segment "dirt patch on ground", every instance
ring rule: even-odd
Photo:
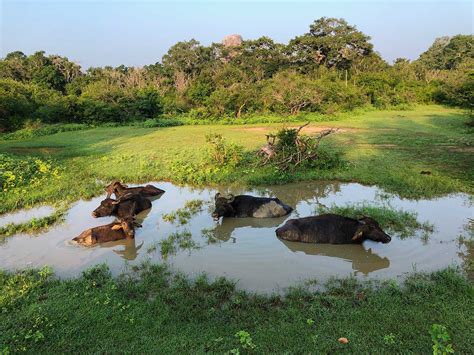
[[[250,127],[248,128],[240,128],[234,129],[238,131],[255,132],[268,132],[273,130],[267,127]]]
[[[386,148],[399,148],[401,147],[395,144],[386,144],[368,143],[353,143],[353,142],[350,144],[354,144],[358,146],[370,146]]]
[[[44,147],[17,147],[7,148],[8,152],[20,154],[53,154],[63,149],[63,147],[50,147],[46,146]]]
[[[307,134],[311,134],[318,133],[325,130],[334,128],[338,129],[338,132],[342,132],[361,131],[361,129],[351,128],[343,128],[327,126],[309,126],[302,129],[302,133]],[[261,132],[263,133],[274,132],[278,129],[276,128],[264,127],[250,127],[246,128],[237,128],[235,129],[239,131],[250,132]],[[301,126],[287,126],[287,128],[292,128],[296,129],[300,127]]]
[[[454,152],[459,152],[474,153],[474,147],[447,147],[448,150]]]

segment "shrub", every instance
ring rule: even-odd
[[[234,167],[242,160],[243,156],[243,147],[235,144],[226,142],[223,136],[219,134],[208,134],[206,137],[206,141],[208,145],[206,157],[208,163],[218,166],[229,166]]]

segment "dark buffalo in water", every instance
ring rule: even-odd
[[[104,188],[107,193],[107,199],[113,194],[118,198],[126,194],[130,193],[139,194],[144,197],[148,197],[157,196],[163,194],[165,191],[156,187],[152,185],[141,186],[135,187],[129,187],[125,184],[121,184],[119,181],[115,181]]]
[[[107,198],[100,202],[100,206],[95,209],[92,213],[92,217],[103,217],[112,215],[120,218],[124,218],[135,215],[145,210],[149,209],[152,205],[150,200],[146,198],[139,194],[128,194],[123,196],[116,200],[115,199]]]
[[[322,215],[288,220],[284,225],[276,230],[276,235],[280,238],[285,240],[309,243],[351,244],[359,244],[368,239],[379,242],[388,243],[391,241],[391,237],[384,232],[376,221],[369,217],[364,217],[358,220],[333,214],[324,214]]]
[[[263,218],[280,217],[289,214],[293,209],[289,206],[282,203],[278,198],[256,197],[245,195],[241,195],[235,196],[231,195],[227,198],[221,196],[218,192],[215,196],[215,211],[212,213],[212,217],[217,220],[221,217],[248,217]]]
[[[73,239],[73,241],[83,245],[88,245],[88,246],[100,243],[126,239],[133,239],[135,235],[135,227],[139,225],[137,225],[132,217],[128,217],[111,223],[106,225],[91,228],[83,232],[78,236]]]

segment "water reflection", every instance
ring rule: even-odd
[[[386,257],[381,257],[373,252],[371,248],[366,250],[362,245],[342,245],[320,244],[316,244],[293,242],[282,240],[278,238],[288,249],[295,253],[303,253],[306,255],[323,256],[341,259],[352,263],[352,268],[355,276],[361,273],[366,276],[370,273],[379,270],[388,268],[390,265],[390,260]]]
[[[117,249],[113,249],[113,252],[118,255],[122,258],[126,260],[132,261],[136,259],[139,253],[138,252],[142,247],[144,243],[144,241],[142,241],[137,247],[135,239],[126,239],[116,242],[115,241],[113,246],[123,245],[125,248],[121,250]],[[108,243],[104,243],[101,247],[112,247],[110,246],[104,245]]]
[[[173,233],[189,231],[192,241],[201,247],[195,250],[179,250],[167,260],[175,270],[193,275],[205,272],[211,277],[225,276],[238,281],[238,286],[252,291],[271,292],[278,288],[283,288],[308,279],[326,280],[331,277],[346,277],[350,275],[383,279],[396,278],[401,280],[415,268],[419,271],[434,271],[454,264],[472,266],[474,255],[472,245],[458,238],[461,233],[467,241],[471,236],[472,203],[467,195],[455,194],[431,200],[409,200],[386,194],[380,189],[353,183],[311,182],[296,183],[248,190],[240,187],[202,188],[178,186],[165,182],[148,182],[163,189],[167,192],[153,199],[153,208],[136,216],[142,227],[137,229],[135,240],[125,240],[88,248],[67,243],[84,230],[112,222],[114,217],[96,219],[91,216],[91,211],[97,207],[106,194],[88,201],[81,200],[74,204],[66,215],[64,223],[54,226],[47,231],[40,231],[32,237],[22,234],[0,240],[0,269],[14,269],[50,265],[60,277],[77,276],[86,268],[101,263],[107,263],[113,273],[117,275],[124,270],[124,261],[133,266],[151,258],[151,262],[163,263],[161,253],[149,253],[145,252],[163,242]],[[382,199],[394,208],[418,213],[418,221],[429,221],[436,228],[427,241],[423,241],[418,234],[404,239],[394,238],[390,244],[374,245],[367,242],[362,245],[321,245],[279,241],[274,230],[287,219],[313,215],[317,205],[333,205],[341,206],[366,202],[377,204]],[[202,200],[209,204],[212,212],[215,194],[218,190],[222,193],[243,194],[277,197],[295,209],[291,215],[277,219],[225,218],[217,226],[206,208],[190,217],[185,225],[164,221],[163,216],[184,207],[188,200]],[[208,231],[211,242],[206,243],[206,236],[203,230]]]
[[[289,217],[287,216],[276,218],[223,218],[221,222],[214,228],[213,232],[215,237],[221,241],[225,242],[231,240],[235,243],[236,239],[232,235],[236,230],[241,228],[250,227],[254,229],[270,228],[275,229]],[[258,234],[258,231],[255,232]]]
[[[320,199],[326,198],[330,195],[333,195],[341,191],[341,183],[337,182],[326,182],[322,181],[317,184],[313,182],[306,182],[294,183],[283,185],[278,185],[262,188],[256,188],[256,191],[263,195],[277,197],[282,201],[292,207],[294,207],[302,203],[321,204]]]

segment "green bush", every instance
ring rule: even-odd
[[[166,127],[171,127],[183,125],[183,124],[180,120],[174,119],[154,118],[153,119],[149,119],[142,122],[140,125],[141,126],[145,128]]]

